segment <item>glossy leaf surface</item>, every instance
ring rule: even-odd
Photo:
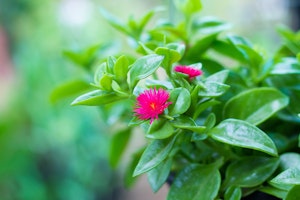
[[[277,154],[277,150],[275,145],[271,139],[262,131],[255,126],[247,122],[240,120],[232,119],[228,119],[223,121],[215,127],[209,131],[209,135],[214,139],[220,142],[226,143],[235,146],[252,149],[264,152],[271,155],[276,156]]]

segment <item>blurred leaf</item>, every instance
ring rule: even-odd
[[[187,16],[189,16],[200,11],[202,9],[202,5],[201,0],[175,0],[174,2],[177,8],[178,9],[182,12]]]
[[[193,164],[184,168],[178,175],[171,186],[167,199],[170,200],[190,200],[194,199],[201,200],[211,200],[215,199],[218,193],[221,181],[221,177],[219,172],[217,168],[212,166],[209,166]]]
[[[289,101],[288,97],[283,94],[274,88],[256,88],[241,93],[237,95],[232,98],[225,104],[224,109],[224,118],[234,118],[244,120],[255,125],[259,124],[264,121],[283,108],[287,106]]]
[[[241,188],[234,186],[230,186],[232,187],[228,187],[225,192],[224,199],[225,200],[240,200],[242,196],[242,193]]]
[[[172,159],[167,159],[163,161],[158,165],[147,173],[148,177],[148,180],[153,191],[153,192],[157,192],[165,183],[169,175],[171,169],[172,163]]]
[[[110,45],[94,45],[80,52],[64,51],[63,54],[65,56],[78,65],[85,68],[90,69],[92,65],[95,60],[97,55],[100,50],[103,50],[109,46]]]
[[[266,181],[275,171],[277,168],[279,164],[279,160],[278,158],[274,158],[258,156],[254,156],[250,157],[245,157],[241,159],[231,163],[228,167],[226,171],[226,177],[223,183],[227,186],[250,187],[254,187],[259,185]]]
[[[103,74],[99,81],[99,84],[102,90],[109,91],[113,90],[112,89],[112,86],[113,76],[109,74]]]
[[[192,27],[194,30],[203,34],[206,34],[219,33],[226,30],[230,28],[231,26],[230,24],[220,20],[214,17],[203,17],[194,22]]]
[[[133,154],[130,160],[128,165],[125,170],[124,179],[124,183],[127,188],[132,187],[136,181],[138,177],[134,177],[132,176],[135,169],[143,152],[146,149],[142,148]]]
[[[143,79],[149,76],[157,70],[164,58],[163,56],[152,54],[154,55],[148,55],[140,58],[135,61],[130,67],[128,80],[129,84],[131,86],[132,90],[136,84],[137,84],[139,80]]]
[[[285,199],[286,200],[299,200],[300,198],[300,185],[294,185],[296,186],[292,187],[292,189],[290,189]]]
[[[271,74],[285,74],[283,75],[290,74],[300,74],[300,65],[299,61],[295,58],[283,58],[277,63],[276,63],[271,72]]]
[[[185,57],[191,61],[191,62],[195,62],[199,61],[199,59],[203,53],[209,49],[214,41],[215,41],[218,34],[214,33],[212,34],[206,35],[203,37],[197,40],[187,51]]]
[[[111,140],[110,148],[109,159],[110,163],[113,168],[117,167],[117,166],[120,161],[122,155],[126,148],[130,138],[131,134],[131,129],[127,128],[127,129],[122,130],[114,134]]]
[[[115,101],[127,98],[128,97],[121,96],[117,96],[116,93],[112,92],[103,91],[99,90],[95,90],[90,92],[89,92],[82,95],[76,98],[71,104],[72,105],[82,105],[93,106],[97,106],[114,102]]]
[[[229,72],[229,70],[224,70],[220,71],[211,75],[208,77],[206,79],[207,82],[212,82],[225,83],[226,80],[228,76]]]
[[[232,44],[225,41],[217,40],[215,40],[212,44],[211,48],[221,54],[236,60],[243,63],[245,62],[245,58],[241,52],[234,46]]]
[[[175,131],[173,127],[167,120],[163,119],[157,119],[159,120],[154,120],[152,124],[150,126],[147,132],[146,137],[153,139],[164,139],[169,137],[175,133]]]
[[[217,82],[205,81],[203,87],[201,87],[199,92],[199,96],[204,97],[217,97],[223,95],[230,87],[231,86],[221,83]]]
[[[173,103],[168,107],[169,113],[169,115],[174,116],[180,114],[182,114],[187,111],[190,105],[191,101],[191,99],[190,94],[188,90],[184,88],[175,88],[175,89],[171,91],[169,101]]]
[[[104,9],[102,8],[100,8],[100,12],[104,18],[108,21],[108,23],[121,32],[126,33],[124,34],[130,35],[130,31],[127,29],[126,24],[121,21],[116,17]]]
[[[275,187],[269,186],[265,186],[261,188],[260,187],[260,191],[265,192],[263,193],[269,194],[276,197],[281,199],[285,199],[286,196],[288,191],[286,190],[280,189]]]
[[[91,89],[92,87],[90,84],[83,80],[81,80],[77,79],[79,80],[74,80],[63,83],[58,86],[51,92],[50,97],[51,102],[55,103],[57,101],[65,98],[74,96]]]
[[[286,152],[288,153],[284,153],[280,155],[280,170],[282,171],[286,170],[290,168],[300,167],[300,155],[299,153],[291,152]]]
[[[223,121],[215,127],[210,131],[209,130],[209,135],[214,139],[220,142],[226,143],[235,146],[252,149],[264,152],[273,156],[277,156],[277,150],[275,145],[271,139],[262,131],[255,126],[247,122],[241,120],[233,119],[228,119]]]
[[[152,169],[158,165],[164,160],[166,159],[170,152],[177,137],[175,135],[174,137],[170,139],[158,140],[153,140],[147,147],[141,157],[134,171],[133,176],[136,176],[146,172]]]

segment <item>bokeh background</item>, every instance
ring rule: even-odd
[[[100,7],[104,8],[115,15],[124,20],[131,15],[138,17],[147,11],[162,5],[166,6],[167,11],[160,13],[158,17],[169,17],[168,11],[171,7],[171,0],[153,0],[149,1],[129,0],[23,0],[0,0],[0,200],[7,200],[122,200],[126,199],[133,200],[164,199],[169,187],[165,186],[156,194],[152,193],[145,176],[141,177],[133,188],[127,189],[123,186],[122,174],[126,159],[131,154],[129,149],[124,160],[117,169],[111,169],[108,160],[109,143],[111,138],[109,125],[104,120],[99,109],[91,107],[70,107],[72,97],[61,99],[51,99],[51,95],[56,87],[67,82],[86,77],[86,70],[77,66],[64,56],[64,51],[79,51],[93,45],[110,43],[114,47],[107,50],[103,57],[126,47],[126,39],[106,23],[99,11]],[[203,0],[203,16],[215,16],[231,23],[234,27],[229,31],[249,38],[252,42],[261,46],[272,52],[279,46],[280,41],[275,27],[283,23],[296,31],[299,27],[299,0],[229,0],[225,1],[215,0]],[[129,148],[133,151],[143,144],[143,136],[136,134]]]

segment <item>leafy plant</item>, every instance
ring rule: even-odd
[[[184,20],[177,23],[165,22],[157,24],[149,29],[147,24],[156,11],[151,11],[136,21],[131,17],[127,24],[102,9],[101,13],[111,25],[128,36],[134,42],[132,47],[138,54],[120,53],[105,60],[99,59],[94,75],[93,90],[80,96],[73,101],[72,105],[100,106],[106,119],[112,124],[119,122],[120,127],[113,136],[111,152],[111,164],[117,166],[134,130],[143,131],[148,141],[143,150],[138,150],[126,174],[128,185],[134,182],[127,178],[147,173],[150,185],[155,193],[166,181],[171,185],[167,200],[202,199],[224,199],[228,200],[239,199],[258,190],[279,198],[290,200],[299,195],[300,167],[294,164],[300,162],[299,148],[300,108],[298,104],[300,100],[300,47],[299,32],[295,33],[286,28],[280,28],[279,32],[283,37],[283,44],[274,55],[269,55],[266,51],[240,36],[222,34],[230,27],[228,23],[209,17],[199,17],[199,13],[202,8],[201,2],[197,0],[174,1]]]

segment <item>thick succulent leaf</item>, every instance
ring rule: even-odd
[[[241,120],[233,119],[228,119],[223,121],[215,127],[209,131],[209,135],[214,139],[220,142],[226,143],[235,146],[252,149],[264,152],[273,156],[277,156],[277,150],[275,145],[270,137],[262,131],[255,126],[247,122]]]
[[[194,164],[183,169],[175,179],[170,189],[167,199],[170,200],[213,200],[217,196],[219,189],[221,181],[221,177],[219,172],[217,168],[210,166],[206,166]]]
[[[288,105],[289,100],[287,96],[283,94],[275,88],[256,88],[244,92],[239,94],[240,95],[235,96],[227,102],[224,108],[224,118],[234,118],[244,120],[250,123],[255,125],[259,124],[264,121],[283,108]]]

